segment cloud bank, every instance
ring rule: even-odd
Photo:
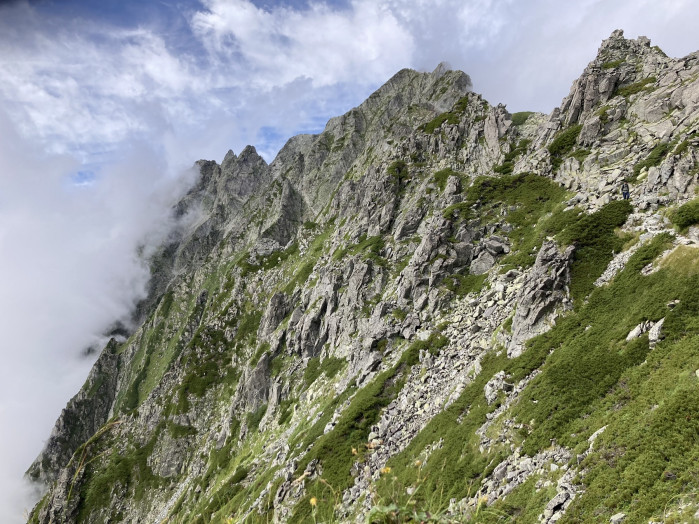
[[[78,390],[92,362],[80,355],[116,318],[125,318],[144,291],[148,270],[134,254],[139,246],[155,244],[169,228],[169,204],[191,184],[193,174],[186,169],[198,158],[221,158],[230,147],[238,152],[252,143],[269,162],[291,134],[321,131],[327,119],[351,109],[403,66],[428,71],[444,60],[471,75],[475,89],[493,103],[505,102],[511,110],[553,110],[612,29],[624,28],[627,36],[648,35],[671,56],[681,56],[699,48],[693,23],[699,16],[699,3],[689,0],[583,0],[570,5],[552,0],[361,0],[282,3],[242,0],[212,0],[145,3],[127,0],[103,8],[78,1],[0,3],[0,291],[0,356],[0,522],[20,522],[22,508],[32,503],[20,479],[68,398]]]

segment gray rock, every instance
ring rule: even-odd
[[[477,258],[472,261],[470,265],[470,273],[475,275],[479,275],[483,274],[487,272],[494,266],[495,262],[495,258],[488,251],[484,251],[479,254]]]
[[[574,247],[568,247],[561,253],[553,242],[547,240],[542,246],[537,256],[534,266],[527,277],[517,297],[517,309],[512,322],[512,335],[507,348],[509,357],[513,358],[521,354],[525,342],[548,328],[548,323],[557,315],[556,308],[562,307],[568,296],[568,286],[570,279],[570,268]]]

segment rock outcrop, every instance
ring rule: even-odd
[[[682,476],[698,448],[685,435],[697,435],[690,407],[696,403],[696,358],[686,349],[697,341],[697,271],[691,255],[698,236],[672,226],[677,207],[692,199],[699,182],[699,54],[672,60],[643,37],[631,41],[615,30],[552,114],[512,114],[472,93],[469,76],[442,66],[428,74],[403,69],[358,107],[329,121],[321,134],[294,136],[269,166],[250,145],[237,155],[229,150],[222,163],[198,161],[199,180],[173,211],[181,224],[153,259],[150,292],[135,314],[139,325],[124,341],[110,340],[81,390],[61,414],[45,448],[27,474],[48,487],[29,519],[34,522],[234,522],[389,521],[444,521],[506,514],[544,523],[618,520],[623,512],[633,522],[657,518],[653,505],[681,514],[691,509],[690,475]],[[631,185],[631,200],[623,203],[619,190],[625,180]],[[680,215],[692,218],[693,202]]]

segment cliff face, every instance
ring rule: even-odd
[[[114,340],[105,348],[83,388],[69,403],[28,475],[48,485],[48,492],[31,514],[31,522],[257,522],[461,520],[590,521],[680,518],[697,512],[699,397],[699,276],[696,248],[699,205],[691,201],[698,183],[699,54],[671,60],[644,38],[628,41],[615,31],[552,115],[510,113],[472,93],[467,75],[440,67],[430,75],[403,69],[359,107],[329,121],[323,133],[293,137],[269,166],[250,146],[237,156],[229,151],[222,164],[200,160],[200,181],[175,209],[189,223],[154,257],[151,294],[141,307],[144,323],[123,343]],[[631,200],[620,200],[623,180],[630,183]]]

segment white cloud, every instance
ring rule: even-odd
[[[158,154],[143,146],[133,145],[118,165],[107,166],[100,174],[97,183],[77,187],[69,183],[69,176],[78,164],[68,156],[47,155],[18,136],[10,122],[0,112],[0,277],[0,330],[3,334],[2,354],[3,364],[0,369],[0,462],[3,466],[0,478],[0,522],[12,522],[27,499],[20,497],[22,475],[40,449],[41,441],[49,435],[52,424],[71,394],[76,393],[92,361],[81,356],[83,350],[102,339],[102,331],[117,319],[127,319],[136,301],[144,295],[148,274],[146,266],[136,255],[136,248],[145,242],[157,244],[170,227],[170,207],[191,181],[191,175],[172,177]]]
[[[289,83],[299,78],[310,78],[314,87],[321,87],[342,82],[361,83],[373,83],[387,78],[410,61],[414,45],[413,37],[400,24],[392,12],[380,3],[364,0],[353,1],[350,9],[339,10],[322,3],[313,4],[307,11],[293,10],[287,7],[278,7],[270,11],[258,8],[246,0],[206,0],[205,5],[207,9],[192,16],[192,29],[208,50],[222,63],[233,63],[238,72],[245,72],[246,81],[255,87],[267,89]]]

